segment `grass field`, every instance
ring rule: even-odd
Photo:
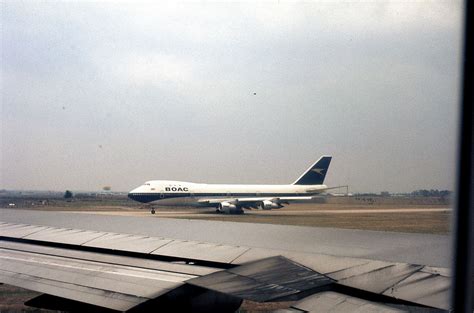
[[[183,218],[216,220],[238,222],[262,223],[288,225],[327,227],[353,229],[360,229],[382,231],[428,233],[445,234],[449,233],[451,213],[447,212],[424,212],[402,213],[359,213],[333,214],[319,213],[315,212],[311,214],[283,214],[280,216],[275,215],[253,214],[247,214],[240,216],[221,216],[209,218],[203,215],[185,216],[176,216],[179,218]]]

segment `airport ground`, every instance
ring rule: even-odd
[[[451,210],[449,202],[445,199],[422,197],[418,198],[408,197],[404,198],[386,197],[332,197],[322,198],[313,203],[302,203],[288,205],[281,209],[273,210],[245,210],[245,214],[239,215],[233,215],[217,214],[213,208],[165,207],[155,206],[156,214],[150,214],[150,207],[141,205],[122,196],[76,197],[69,202],[59,197],[12,197],[0,196],[0,208],[8,208],[53,211],[82,212],[111,215],[134,216],[140,216],[146,218],[175,218],[272,224],[340,228],[385,231],[444,234],[449,233],[451,222]],[[14,203],[14,207],[9,206]]]
[[[28,196],[22,197],[17,195],[13,197],[0,196],[0,209],[5,208],[23,210],[32,210],[65,212],[142,217],[148,219],[173,218],[258,223],[322,227],[416,233],[449,234],[450,230],[452,212],[449,202],[444,199],[432,198],[399,198],[367,197],[337,197],[321,199],[315,203],[293,204],[278,210],[263,211],[259,210],[246,210],[244,215],[229,215],[217,214],[214,209],[176,208],[154,206],[156,214],[152,215],[147,206],[143,206],[122,196],[111,196],[77,197],[68,202],[60,197]],[[23,302],[39,294],[23,289],[0,284],[0,312],[54,312],[56,311],[37,310],[24,306]],[[287,307],[288,303],[260,304],[245,301],[239,312],[270,312],[276,309]]]

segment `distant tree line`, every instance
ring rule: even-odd
[[[353,195],[363,197],[380,196],[380,194],[372,193],[356,193]]]
[[[423,197],[446,197],[450,196],[452,192],[448,190],[442,190],[434,189],[428,190],[424,189],[420,189],[420,190],[413,191],[411,194],[412,196]]]
[[[402,194],[395,194],[395,195],[399,195],[417,197],[439,197],[444,198],[449,197],[452,193],[452,191],[447,190],[429,189],[431,190],[423,189],[419,189],[421,190],[416,190],[410,193]],[[394,195],[394,194],[391,193],[387,191],[383,191],[379,194],[375,193],[356,193],[355,196],[371,197],[376,196],[388,197]]]

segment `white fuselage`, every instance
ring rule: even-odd
[[[129,197],[140,202],[167,206],[201,206],[214,207],[219,200],[224,201],[229,201],[233,199],[262,201],[273,198],[294,200],[305,199],[319,193],[327,189],[327,185],[251,185],[229,184],[207,184],[173,181],[154,180],[147,182],[141,186],[130,191]]]

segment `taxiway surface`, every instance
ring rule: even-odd
[[[293,251],[329,254],[339,256],[357,257],[398,262],[404,262],[444,267],[451,267],[451,238],[447,235],[384,232],[361,230],[261,224],[163,218],[153,218],[89,214],[79,213],[2,209],[0,213],[0,222],[18,223],[70,228],[173,238],[185,240],[202,241],[235,245]]]

